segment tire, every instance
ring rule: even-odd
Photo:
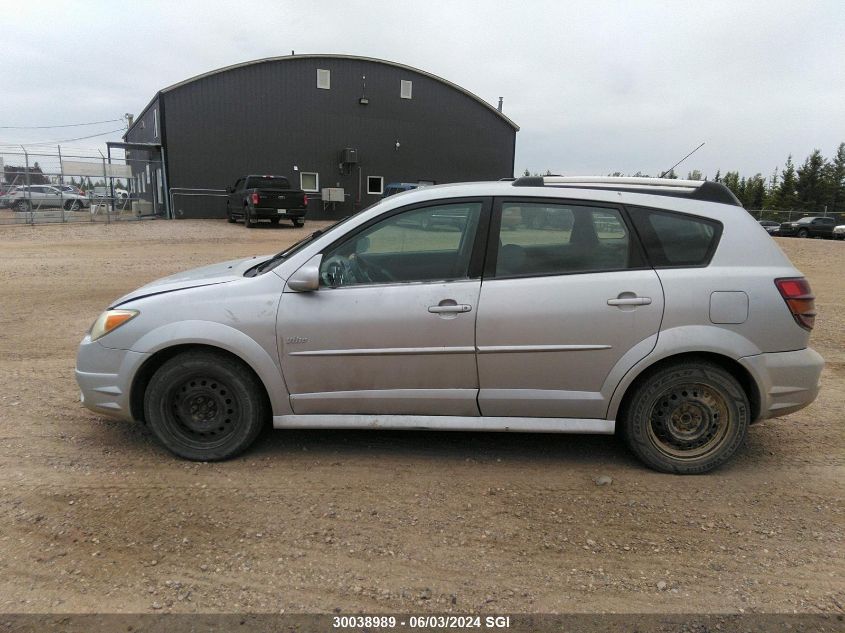
[[[251,214],[248,207],[245,207],[244,212],[244,224],[246,228],[250,229],[255,228],[255,224],[251,217]]]
[[[236,223],[236,219],[232,217],[231,210],[228,204],[227,202],[226,213],[227,223]]]
[[[805,238],[809,237],[809,233],[807,229],[802,229],[797,232],[797,237],[801,238]]]
[[[81,203],[77,200],[72,200],[65,203],[65,210],[74,212],[81,210]]]
[[[742,387],[732,375],[717,365],[705,360],[679,362],[655,371],[636,384],[620,415],[623,437],[629,447],[646,465],[660,472],[680,474],[703,474],[727,462],[744,442],[751,416],[749,400]]]
[[[295,228],[299,228],[303,227],[305,223],[304,219],[293,219],[293,225]]]
[[[236,456],[251,445],[270,419],[270,409],[264,389],[251,371],[240,361],[219,353],[203,351],[181,353],[167,361],[155,372],[144,394],[144,409],[145,419],[158,440],[174,454],[185,459],[197,461],[220,461]]]
[[[16,212],[23,213],[28,212],[32,209],[29,201],[25,200],[19,200],[15,202],[13,207]]]

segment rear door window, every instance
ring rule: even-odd
[[[631,208],[630,213],[631,219],[641,239],[650,263],[655,267],[698,267],[708,265],[718,244],[722,228],[721,223],[708,219],[679,213],[640,208]]]
[[[632,266],[632,239],[618,209],[548,202],[504,201],[497,215],[498,233],[494,274],[499,277],[554,275],[625,269]]]

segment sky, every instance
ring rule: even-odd
[[[389,1],[227,2],[77,1],[54,2],[39,0],[2,11],[5,38],[0,103],[0,144],[63,141],[62,146],[98,149],[107,140],[120,140],[121,132],[73,142],[65,140],[119,129],[122,123],[34,130],[9,128],[103,121],[139,113],[158,89],[210,70],[254,59],[296,53],[358,55],[390,60],[425,70],[462,86],[495,106],[503,96],[505,114],[518,124],[515,170],[575,175],[642,172],[657,175],[703,142],[704,146],[676,170],[682,176],[694,168],[711,177],[720,169],[767,176],[791,154],[799,164],[816,147],[828,158],[845,139],[845,1],[660,2],[632,1],[553,2]]]

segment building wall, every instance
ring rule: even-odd
[[[136,149],[126,151],[127,163],[132,169],[132,181],[130,186],[134,198],[145,202],[144,211],[163,213],[165,208],[165,198],[167,194],[165,190],[161,161],[161,153],[158,149],[149,151]],[[125,137],[126,142],[160,144],[163,132],[160,96],[156,96],[135,121]]]
[[[167,162],[171,188],[222,189],[246,173],[284,174],[298,187],[298,171],[319,173],[319,187],[343,187],[347,195],[346,202],[325,210],[317,195],[313,195],[308,217],[342,217],[376,202],[381,195],[367,193],[367,176],[383,176],[385,186],[388,182],[430,180],[438,183],[496,179],[513,175],[515,128],[497,113],[466,94],[424,74],[378,62],[360,59],[295,57],[252,64],[203,77],[163,91]],[[175,217],[224,217],[224,197],[174,196]],[[359,165],[340,169],[339,153],[345,146],[358,149]],[[331,89],[317,88],[317,68],[331,71]],[[400,99],[400,80],[412,81],[412,99]],[[370,101],[366,106],[358,102],[363,95]],[[152,107],[143,115],[149,118]]]

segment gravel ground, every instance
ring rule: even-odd
[[[843,552],[845,453],[842,413],[845,402],[845,243],[779,239],[780,245],[809,277],[818,297],[819,316],[812,343],[827,359],[820,399],[803,412],[753,426],[746,446],[729,466],[704,477],[674,477],[647,471],[613,438],[594,436],[311,431],[269,432],[248,455],[222,464],[196,464],[177,460],[161,449],[143,428],[97,416],[79,406],[73,372],[76,345],[87,327],[111,299],[162,275],[228,258],[273,252],[305,235],[305,230],[266,227],[251,231],[219,221],[148,221],[135,223],[0,227],[0,612],[326,612],[330,611],[497,612],[844,612]]]

